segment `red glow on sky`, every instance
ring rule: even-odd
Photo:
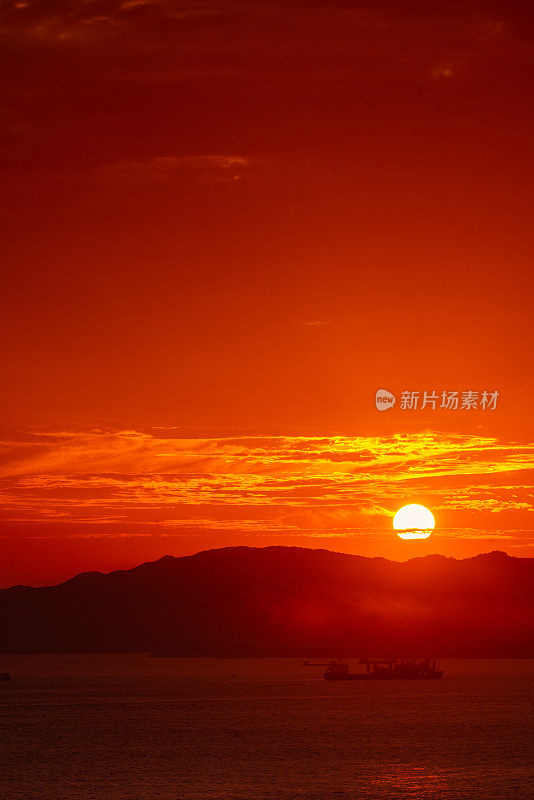
[[[4,260],[2,330],[4,450],[0,535],[4,537],[1,584],[57,581],[79,570],[131,566],[146,559],[232,544],[300,544],[395,558],[433,551],[460,556],[497,548],[516,555],[532,555],[532,323],[533,47],[528,5],[502,2],[325,3],[231,2],[48,2],[6,3],[3,12],[2,234]],[[380,386],[392,390],[499,390],[496,411],[375,411],[374,394]],[[435,512],[437,529],[427,542],[401,543],[391,530],[392,513],[408,502],[423,503]]]

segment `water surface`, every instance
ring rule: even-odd
[[[0,722],[2,749],[0,796],[10,800],[308,800],[398,798],[424,800],[521,800],[531,796],[534,777],[532,771],[534,660],[442,661],[446,673],[442,681],[410,681],[333,683],[322,680],[322,668],[305,668],[299,659],[159,659],[123,654],[119,655],[0,656],[0,670],[8,669],[14,677],[10,683],[0,683]]]

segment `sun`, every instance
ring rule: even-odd
[[[405,539],[425,539],[430,536],[435,526],[435,520],[431,511],[424,506],[417,504],[409,504],[398,510],[393,519],[393,526],[400,538]]]

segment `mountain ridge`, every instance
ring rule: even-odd
[[[165,556],[126,570],[81,573],[53,587],[12,587],[0,591],[0,652],[70,652],[137,651],[171,655],[324,655],[328,653],[395,655],[404,654],[534,656],[534,647],[530,633],[534,624],[534,559],[519,558],[496,551],[460,560],[433,554],[399,562],[377,557],[358,556],[321,549],[274,546],[262,548],[235,547],[207,550],[185,557]]]
[[[502,557],[522,562],[529,561],[534,562],[534,558],[512,556],[504,551],[495,550],[463,558],[457,558],[436,553],[413,557],[404,561],[399,561],[379,556],[362,556],[358,554],[351,554],[324,548],[313,548],[292,546],[274,545],[263,547],[255,547],[240,545],[202,550],[190,555],[178,556],[166,554],[152,561],[143,562],[133,567],[116,569],[108,572],[102,572],[98,570],[90,570],[78,573],[57,584],[47,584],[43,586],[33,586],[25,584],[16,584],[8,587],[0,588],[0,596],[3,592],[22,589],[30,589],[53,588],[64,585],[83,576],[90,575],[104,576],[133,571],[148,566],[157,564],[166,561],[175,561],[185,559],[191,559],[211,553],[216,553],[224,551],[256,551],[277,550],[310,551],[316,553],[325,553],[344,556],[351,558],[377,562],[378,561],[401,565],[421,561],[437,559],[446,561],[461,562],[472,561],[476,559],[495,557]]]

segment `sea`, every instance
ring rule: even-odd
[[[0,683],[0,797],[4,800],[372,800],[379,798],[390,800],[525,800],[534,796],[534,660],[444,660],[442,681],[325,682],[321,666],[304,666],[301,659],[217,659],[153,658],[140,654],[0,656],[0,671],[9,670],[13,680]]]

